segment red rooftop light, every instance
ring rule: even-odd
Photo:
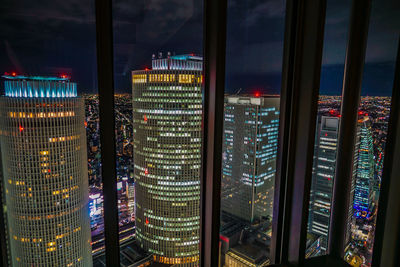
[[[255,97],[260,97],[261,93],[260,95],[260,92],[255,92]]]
[[[15,76],[17,75],[16,72],[12,72],[12,76],[16,77]]]
[[[19,126],[19,130],[21,133],[24,129],[24,127],[23,126]]]

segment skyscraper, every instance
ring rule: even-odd
[[[280,97],[254,97],[230,96],[225,98],[224,127],[223,154],[221,190],[222,192],[221,201],[221,210],[227,213],[251,223],[256,219],[267,216],[272,217],[273,194],[276,168],[276,158],[278,137],[279,115],[279,109]]]
[[[359,145],[357,166],[356,171],[356,176],[354,198],[354,213],[356,217],[366,217],[370,209],[370,205],[372,201],[373,193],[374,182],[374,178],[375,170],[374,172],[375,163],[374,159],[373,142],[372,132],[371,125],[371,121],[368,116],[364,116],[359,119],[359,134],[357,137]]]
[[[318,120],[314,153],[313,174],[310,199],[308,231],[314,234],[321,236],[321,249],[323,253],[326,251],[329,237],[329,229],[332,197],[336,165],[336,154],[338,138],[340,116],[334,112],[327,116],[318,116]],[[373,146],[372,139],[370,119],[366,116],[362,116],[358,121],[356,139],[353,160],[353,174],[351,178],[350,199],[347,214],[347,228],[345,240],[349,241],[351,237],[352,225],[354,225],[355,217],[367,214],[372,195],[374,172]]]
[[[136,236],[144,249],[154,254],[154,261],[169,264],[183,264],[180,266],[195,266],[199,260],[200,208],[200,187],[202,100],[202,58],[194,55],[170,56],[164,58],[160,55],[157,59],[153,56],[152,69],[141,70],[132,72],[133,93],[133,128],[134,150],[135,206],[136,230]]]
[[[88,190],[86,140],[84,125],[84,106],[83,99],[76,97],[76,85],[67,78],[45,77],[3,76],[5,80],[5,96],[0,98],[0,140],[7,212],[10,241],[11,262],[13,266],[91,266],[92,262],[88,202]]]
[[[321,237],[320,240],[321,249],[323,253],[326,251],[328,239],[329,230],[332,195],[336,164],[337,143],[339,131],[339,117],[322,116],[318,116],[314,154],[311,191],[310,199],[308,231]]]

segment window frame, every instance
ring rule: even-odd
[[[316,91],[319,86],[320,59],[322,48],[323,27],[320,22],[325,18],[326,0],[322,1],[315,7],[315,2],[310,0],[287,0],[281,104],[280,126],[275,195],[273,225],[275,232],[272,239],[272,258],[278,263],[270,266],[285,266],[289,263],[302,266],[320,266],[321,263],[336,264],[330,266],[349,266],[344,260],[334,257],[338,250],[331,254],[304,261],[304,234],[306,230],[310,184],[309,169],[312,165],[313,146],[308,141],[307,146],[295,148],[301,140],[292,140],[299,136],[305,136],[310,141],[315,134],[316,102]],[[218,266],[219,255],[218,246],[219,241],[220,179],[222,140],[224,88],[225,78],[226,26],[227,0],[204,0],[204,69],[205,83],[204,124],[207,128],[204,133],[202,184],[201,231],[201,266]],[[107,266],[119,266],[118,210],[117,201],[115,155],[114,81],[113,64],[112,0],[95,0],[96,11],[97,55],[100,117],[100,141],[102,152],[102,168],[104,203],[106,258]],[[383,244],[387,244],[390,235],[384,224],[390,223],[386,209],[391,205],[399,206],[399,200],[392,197],[396,192],[389,191],[390,178],[399,175],[399,170],[393,167],[394,160],[399,158],[399,149],[390,152],[389,148],[395,144],[397,149],[400,142],[399,129],[399,89],[400,56],[398,56],[387,145],[386,150],[390,156],[385,157],[383,189],[379,203],[386,208],[379,211],[383,216],[377,222],[377,232],[385,235],[375,239],[374,266],[379,266],[380,259],[387,257],[397,259],[396,251],[382,251]],[[353,0],[365,12],[372,1]],[[299,92],[299,82],[305,86],[307,81],[314,86],[307,92]],[[301,118],[294,113],[307,113],[307,127],[301,127]],[[297,166],[301,173],[289,172],[288,167],[289,158],[292,166]],[[297,233],[301,237],[297,240],[287,235],[291,232]],[[314,44],[314,52],[309,48],[303,46],[307,44]],[[301,205],[301,212],[295,212],[297,204]],[[399,224],[390,226],[399,231]],[[310,67],[311,73],[300,69]],[[302,156],[303,152],[307,155],[305,164]],[[317,33],[316,37],[308,36],[311,32]],[[362,31],[368,31],[368,27],[362,27]],[[351,24],[357,24],[358,20],[354,19]],[[310,56],[314,61],[306,61]],[[352,104],[347,100],[346,106]],[[336,233],[340,232],[340,224]],[[301,200],[300,204],[294,201]],[[332,206],[338,205],[335,201]]]
[[[115,93],[114,86],[114,66],[113,29],[112,0],[95,0],[96,43],[97,53],[98,89],[99,99],[99,118],[100,138],[101,160],[101,171],[103,187],[103,210],[104,228],[105,250],[106,266],[120,266],[119,232],[118,205],[116,165],[115,120],[115,112],[114,97]]]
[[[398,191],[400,187],[400,179],[395,179],[395,177],[400,177],[400,168],[395,166],[395,162],[400,162],[400,36],[399,34],[397,56],[391,102],[390,114],[388,126],[387,145],[386,143],[380,195],[378,206],[378,211],[373,249],[372,267],[387,266],[400,266],[400,258],[398,254],[400,250],[400,243],[399,239],[400,231],[400,195]]]

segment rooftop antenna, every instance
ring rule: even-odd
[[[156,54],[152,54],[152,59],[154,60],[156,56],[154,55]]]

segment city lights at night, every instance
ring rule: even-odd
[[[5,0],[0,13],[0,267],[267,267],[398,267],[400,244],[400,174],[398,165],[400,137],[400,2],[396,0],[155,0],[148,1],[74,0],[12,1]]]

